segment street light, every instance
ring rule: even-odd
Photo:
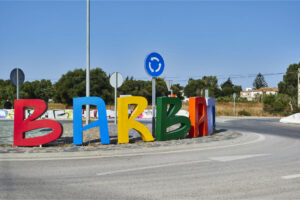
[[[86,49],[86,97],[89,97],[90,95],[90,0],[87,0],[87,28]],[[86,105],[86,124],[90,123],[89,122],[90,116],[90,105]]]

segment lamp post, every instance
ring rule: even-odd
[[[90,95],[90,0],[87,0],[87,28],[86,49],[86,97],[89,97]],[[90,116],[90,105],[86,105],[86,124],[90,123],[89,122]]]

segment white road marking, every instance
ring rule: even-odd
[[[175,150],[160,152],[139,153],[129,154],[104,155],[90,156],[87,155],[85,156],[75,156],[73,155],[69,157],[60,157],[44,158],[46,157],[40,158],[23,158],[17,159],[19,158],[14,158],[0,159],[0,161],[36,161],[57,160],[64,160],[89,159],[104,158],[125,157],[143,156],[152,155],[172,154],[175,153],[194,152],[199,151],[210,150],[226,148],[240,146],[247,145],[260,142],[265,140],[265,136],[257,133],[249,133],[251,134],[255,134],[259,137],[257,139],[247,142],[235,144],[226,145],[222,146],[204,147],[187,149],[179,150]]]
[[[229,156],[218,157],[214,157],[208,158],[211,160],[223,162],[234,161],[236,160],[247,159],[255,157],[267,156],[270,154],[253,154],[249,155],[245,155]]]
[[[140,171],[149,169],[153,169],[167,167],[176,166],[189,165],[207,162],[216,161],[225,162],[238,160],[242,159],[246,159],[255,157],[266,156],[270,154],[253,154],[251,155],[246,155],[232,156],[214,157],[208,159],[210,160],[191,161],[181,162],[164,164],[158,165],[154,165],[142,167],[126,169],[111,171],[99,173],[95,174],[98,176],[102,176],[120,173],[125,173],[129,172]]]
[[[300,174],[294,174],[292,175],[283,176],[280,178],[284,179],[288,179],[286,180],[291,179],[300,178]]]
[[[114,174],[130,172],[139,171],[150,169],[162,168],[166,167],[177,166],[188,165],[202,163],[207,162],[211,162],[211,160],[202,160],[198,161],[191,161],[183,162],[173,163],[157,165],[148,166],[142,167],[134,168],[119,170],[112,171],[99,173],[95,174],[98,176],[102,176]]]

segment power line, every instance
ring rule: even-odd
[[[214,76],[218,79],[221,80],[229,78],[232,79],[249,78],[253,78],[257,76],[257,74],[228,74],[226,75],[222,74],[220,75],[197,75],[186,77],[188,76],[179,76],[181,77],[175,76],[165,76],[161,78],[164,79],[171,79],[177,82],[182,82],[190,80],[188,79],[193,79],[202,78],[205,76]],[[262,75],[265,77],[271,76],[275,76],[287,74],[298,74],[298,72],[285,72],[287,73],[281,72],[278,72],[274,73],[263,73]],[[85,80],[85,75],[81,76],[73,76],[67,78],[69,79],[74,79]],[[150,79],[149,77],[136,77],[132,80],[141,80]],[[43,79],[45,80],[49,80],[53,82],[56,82],[60,80],[62,78],[52,78],[48,79]],[[44,80],[39,78],[29,77],[31,78],[27,78],[27,81]],[[96,80],[99,78],[91,76],[90,79],[91,80]],[[129,78],[129,79],[134,76],[128,76],[125,78]]]

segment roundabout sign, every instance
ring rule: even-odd
[[[159,76],[163,73],[164,69],[165,66],[164,61],[161,55],[155,52],[152,52],[146,57],[145,62],[145,69],[146,73],[152,77],[152,134],[154,137],[155,133],[155,125],[156,115],[155,111],[156,103],[156,83],[155,78]]]
[[[152,77],[156,77],[160,76],[163,73],[164,69],[164,61],[161,55],[157,53],[153,52],[146,57],[145,62],[145,69],[148,74]]]

